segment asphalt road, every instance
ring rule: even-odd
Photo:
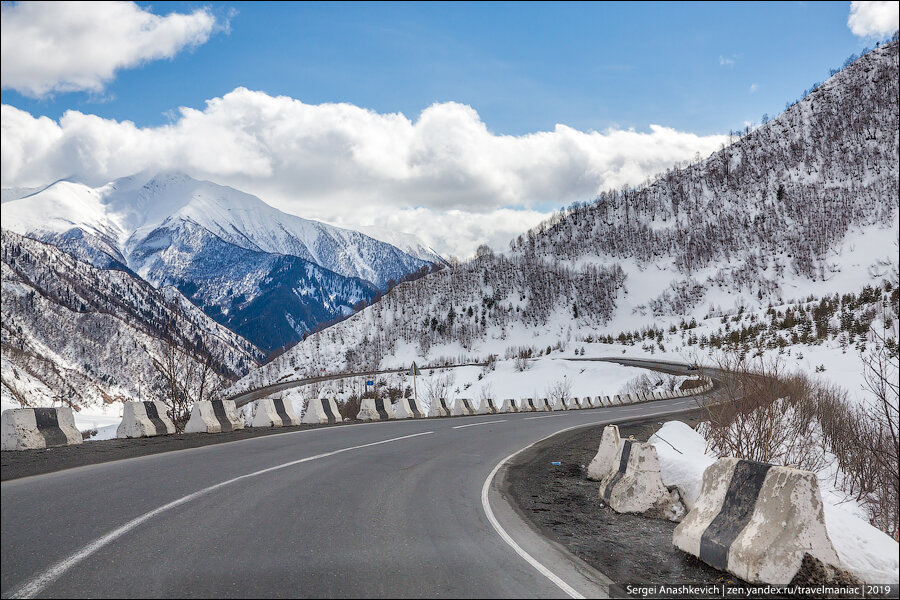
[[[621,407],[548,413],[526,413],[366,424],[292,432],[76,468],[2,483],[2,569],[1,596],[80,597],[557,597],[602,595],[603,577],[535,534],[506,504],[495,487],[484,485],[501,461],[533,442],[570,427],[682,412],[697,405],[689,397]]]

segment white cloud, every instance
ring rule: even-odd
[[[897,31],[900,26],[900,1],[852,1],[847,24],[853,34],[862,37],[881,37]]]
[[[758,91],[759,87],[757,83],[752,83],[749,89],[751,93],[754,93]]]
[[[99,93],[119,69],[134,67],[148,61],[172,57],[187,46],[194,46],[205,43],[217,25],[216,19],[208,9],[199,9],[190,14],[173,13],[163,16],[152,14],[132,2],[3,2],[0,44],[2,48],[2,74],[0,80],[3,89],[14,89],[26,95],[40,97],[51,93],[84,90]]]
[[[39,185],[75,174],[96,185],[146,169],[176,169],[253,193],[285,211],[344,225],[390,225],[395,229],[419,234],[440,251],[465,255],[486,237],[502,249],[511,236],[537,221],[545,210],[579,200],[589,199],[600,190],[641,183],[679,161],[711,153],[725,141],[725,136],[700,136],[656,125],[645,132],[616,129],[584,132],[559,124],[552,130],[517,136],[492,134],[472,107],[452,102],[431,105],[414,122],[401,114],[381,114],[349,104],[308,105],[298,100],[239,88],[220,98],[210,99],[204,109],[181,108],[170,124],[149,128],[68,110],[58,122],[3,104],[0,131],[0,177],[3,187]]]
[[[719,62],[720,66],[733,67],[735,63],[735,59],[732,57],[727,57],[720,55]]]

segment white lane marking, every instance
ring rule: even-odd
[[[488,496],[490,485],[501,466],[525,449],[524,448],[507,457],[498,463],[487,477],[482,487],[481,498],[484,511],[489,521],[500,536],[517,554],[574,600],[586,598],[518,545],[502,527],[496,518],[491,508]]]
[[[468,427],[484,425],[493,423],[497,423],[506,422],[506,418],[502,420],[496,420],[484,422],[474,423],[465,425],[461,425],[452,427],[452,429],[466,428]]]
[[[538,443],[561,433],[575,429],[606,423],[622,421],[620,418],[613,418],[608,421],[603,420],[596,422],[577,425],[562,429],[530,444],[505,458],[498,463],[486,478],[482,488],[481,498],[483,509],[490,523],[504,541],[518,554],[538,571],[556,585],[569,596],[576,599],[581,599],[585,597],[525,551],[512,538],[502,527],[491,509],[488,495],[491,483],[501,467],[517,455]],[[635,416],[646,418],[676,414],[681,411],[668,410]],[[561,415],[548,415],[544,417],[529,417],[532,418],[542,418],[559,416]]]
[[[435,433],[430,431],[340,449],[292,461],[236,477],[205,488],[180,498],[146,513],[128,522],[77,551],[39,574],[10,594],[10,598],[30,598],[35,596],[73,567],[112,542],[149,520],[169,510],[198,498],[213,491],[239,481],[299,464],[355,450]]]
[[[522,420],[525,420],[537,419],[550,418],[557,417],[563,415],[544,415],[546,416],[541,416],[527,417]]]

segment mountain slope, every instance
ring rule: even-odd
[[[53,246],[3,230],[2,237],[2,392],[4,404],[48,405],[51,401],[63,401],[80,408],[123,398],[145,399],[155,394],[160,382],[151,360],[162,352],[161,339],[171,336],[181,348],[201,348],[211,356],[217,380],[235,378],[247,372],[263,356],[252,344],[210,319],[172,288],[156,289],[129,272],[118,270],[103,270],[79,260]]]
[[[595,201],[576,205],[512,242],[510,256],[498,256],[483,248],[475,260],[397,287],[379,302],[343,322],[313,336],[239,382],[235,389],[251,387],[291,376],[314,365],[333,369],[399,365],[413,359],[439,363],[443,357],[484,357],[491,352],[509,358],[528,352],[651,325],[662,327],[740,307],[758,307],[807,296],[859,291],[867,283],[879,281],[886,263],[896,262],[898,228],[898,44],[893,41],[858,60],[778,117],[706,159],[665,173],[649,186],[603,193]]]
[[[897,234],[898,172],[898,43],[893,41],[870,53],[828,80],[777,118],[702,161],[666,172],[651,184],[639,188],[604,192],[594,202],[577,204],[513,241],[512,248],[521,253],[571,261],[632,262],[631,274],[649,268],[655,280],[639,287],[643,305],[633,306],[643,315],[656,317],[702,309],[704,303],[726,302],[729,296],[757,305],[806,292],[857,291],[864,282],[857,275],[882,253],[889,254]],[[853,256],[868,255],[869,264],[861,264]]]
[[[438,253],[417,236],[413,234],[386,230],[380,227],[374,226],[359,227],[360,231],[373,238],[391,245],[401,250],[407,254],[428,262],[440,265],[445,265],[449,263]]]
[[[285,214],[249,194],[177,173],[125,177],[95,189],[74,181],[60,181],[16,200],[21,191],[10,190],[2,215],[2,227],[55,245],[77,258],[102,268],[131,270],[156,286],[174,285],[214,318],[268,351],[297,341],[321,324],[351,314],[353,305],[370,300],[390,283],[431,263],[362,234]]]
[[[131,252],[156,229],[176,227],[183,222],[195,223],[226,242],[249,250],[296,256],[344,276],[362,278],[383,289],[390,279],[399,280],[403,275],[421,268],[427,262],[359,232],[335,227],[281,212],[252,195],[207,181],[200,181],[177,173],[141,174],[119,179],[96,188],[72,181],[60,181],[26,197],[4,202],[2,228],[52,242],[75,228],[99,240],[94,246],[106,245],[109,255],[139,272],[140,265],[130,264]]]
[[[189,221],[179,221],[154,230],[130,252],[131,262],[146,279],[157,286],[172,285],[220,323],[257,344],[263,350],[270,351],[296,341],[319,324],[350,314],[357,303],[370,300],[379,292],[374,285],[361,279],[341,276],[308,261],[289,255],[272,254],[248,249],[229,243],[210,233],[208,229]]]

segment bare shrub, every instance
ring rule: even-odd
[[[532,365],[528,358],[522,355],[518,355],[514,360],[514,367],[517,372],[523,372],[530,369]]]
[[[359,413],[361,406],[361,399],[355,394],[354,394],[345,399],[338,399],[336,402],[341,415],[347,418],[354,419]]]
[[[787,373],[779,361],[748,360],[736,354],[723,354],[718,358],[715,376],[720,386],[720,396],[705,404],[707,420],[699,427],[714,454],[796,467],[815,472],[834,466],[834,485],[867,510],[871,523],[897,540],[898,534],[898,472],[896,375],[882,361],[891,358],[889,347],[888,354],[879,358],[876,351],[867,364],[867,379],[877,400],[861,406],[848,401],[847,392],[837,386],[813,379],[803,373]]]
[[[562,379],[558,380],[549,386],[546,391],[546,397],[550,400],[551,404],[555,404],[561,401],[567,403],[571,400],[572,394],[572,383],[565,376]]]
[[[483,384],[480,389],[480,398],[481,406],[484,406],[485,402],[489,399],[494,399],[494,389],[492,384]]]
[[[716,403],[706,403],[707,420],[703,428],[711,449],[716,454],[782,465],[792,465],[806,470],[817,471],[825,466],[826,459],[816,417],[813,383],[802,374],[787,374],[779,360],[746,359],[736,354],[721,354],[717,362],[717,377],[723,393]]]
[[[455,375],[452,370],[435,373],[433,372],[426,377],[421,378],[422,383],[423,397],[428,404],[429,408],[442,398],[449,403],[452,402],[451,394],[455,383]]]
[[[672,375],[659,373],[644,373],[633,378],[624,384],[620,390],[620,394],[639,394],[651,392],[661,386],[668,390],[672,391],[676,389],[678,382],[678,378]]]

